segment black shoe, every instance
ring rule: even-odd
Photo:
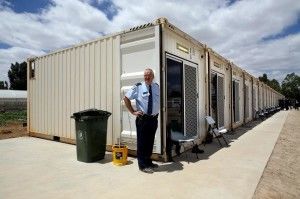
[[[192,153],[204,153],[204,150],[199,149],[198,146],[192,148]]]
[[[176,144],[175,147],[175,151],[177,156],[180,156],[180,148],[181,148],[179,144]]]
[[[149,167],[155,169],[159,167],[158,164],[152,163],[151,163]]]
[[[153,169],[149,167],[145,168],[139,170],[145,173],[151,174],[154,173]]]

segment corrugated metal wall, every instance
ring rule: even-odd
[[[64,138],[75,139],[75,121],[69,117],[75,112],[91,108],[95,108],[108,111],[113,113],[108,122],[108,136],[107,141],[109,145],[116,139],[111,132],[120,132],[120,126],[115,124],[120,124],[120,41],[120,36],[115,36],[99,40],[94,41],[40,57],[35,60],[35,78],[29,80],[29,92],[28,96],[29,100],[29,131],[35,133],[40,133],[53,136],[58,136]]]
[[[245,95],[246,99],[245,97],[245,116],[246,122],[251,121],[252,119],[252,109],[253,105],[252,98],[252,80],[250,75],[248,74],[246,74],[245,77],[245,93],[246,91]]]
[[[264,98],[263,93],[263,85],[260,81],[258,85],[259,93],[259,103],[258,101],[259,106],[259,110],[262,110],[263,108],[263,103],[264,99],[262,98]]]
[[[258,88],[259,90],[258,85],[258,83],[255,79],[253,82],[253,110],[252,112],[254,117],[255,115],[253,114],[255,114],[257,110],[258,112],[259,107],[258,102],[259,104],[259,99]]]
[[[263,91],[262,89],[263,93],[263,109],[265,109],[267,104],[267,93],[265,84],[263,84]]]

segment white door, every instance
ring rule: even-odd
[[[143,81],[143,75],[144,69],[149,67],[154,71],[155,77],[154,81],[160,85],[160,78],[159,43],[159,30],[158,26],[151,26],[151,27],[131,32],[126,33],[121,36],[121,93],[120,106],[122,115],[121,116],[121,143],[125,144],[132,150],[136,150],[137,139],[136,134],[135,116],[129,113],[122,99],[126,93],[135,84]],[[153,149],[153,153],[161,153],[161,133],[160,116],[158,119],[158,127],[156,132],[155,141]],[[135,108],[135,100],[132,101],[133,108]]]

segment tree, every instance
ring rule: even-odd
[[[264,73],[262,77],[261,75],[259,78],[259,80],[263,82],[275,90],[279,92],[281,92],[281,87],[279,83],[276,79],[269,80],[267,76],[268,75]]]
[[[8,85],[7,81],[0,81],[0,89],[8,89]]]
[[[267,76],[268,75],[264,73],[262,77],[259,77],[259,80],[267,84],[268,84],[269,80]]]
[[[289,74],[287,74],[287,75],[283,81],[282,84],[282,92],[285,96],[286,97],[290,99],[295,99],[299,101],[300,101],[300,78],[297,74],[293,73]]]
[[[10,89],[13,90],[27,90],[27,64],[28,63],[24,62],[20,64],[17,61],[15,64],[11,64],[10,70],[8,71],[8,75],[10,83]]]
[[[273,80],[269,81],[268,85],[275,90],[279,92],[281,92],[281,88],[280,83],[275,79],[271,79]]]

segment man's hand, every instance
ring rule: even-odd
[[[130,100],[125,96],[124,99],[125,104],[127,108],[130,112],[131,113],[136,116],[136,117],[144,115],[143,114],[143,112],[139,111],[135,111],[132,107]]]
[[[138,116],[142,116],[143,114],[143,112],[141,111],[134,111],[132,114],[138,117]]]

